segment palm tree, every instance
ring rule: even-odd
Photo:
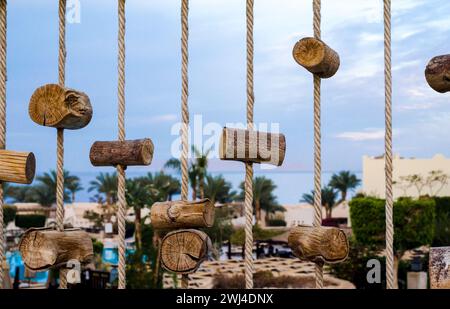
[[[338,202],[337,204],[339,204],[345,201],[346,201],[348,191],[352,191],[361,184],[361,180],[357,178],[357,176],[349,171],[342,171],[337,174],[333,174],[329,184],[330,187],[337,190],[341,193],[341,198]]]
[[[90,182],[90,187],[88,188],[88,192],[95,191],[100,195],[105,195],[105,201],[107,205],[111,205],[117,202],[117,175],[115,172],[110,174],[111,173],[105,173],[101,172],[96,178],[96,179]]]
[[[67,178],[67,181],[65,181],[65,185],[70,192],[71,194],[71,202],[74,203],[75,201],[75,196],[76,192],[78,192],[84,189],[80,182],[80,178],[77,176],[72,175]]]
[[[181,187],[180,181],[174,177],[170,175],[168,175],[161,171],[162,172],[155,173],[154,177],[153,178],[154,187],[161,191],[162,196],[163,200],[166,200],[171,201],[173,195],[178,194],[180,193]],[[151,173],[149,173],[149,178],[151,175]]]
[[[336,190],[330,186],[326,186],[322,188],[321,193],[321,198],[322,206],[325,207],[326,217],[328,219],[332,217],[332,212],[333,208],[337,205],[336,200],[338,194]],[[312,192],[309,194],[307,193],[303,194],[301,202],[305,202],[311,205],[314,205],[314,191],[310,191]]]
[[[267,178],[263,176],[254,178],[253,183],[253,206],[255,210],[256,219],[259,223],[261,220],[261,210],[265,210],[267,214],[268,213],[279,211],[286,211],[283,207],[279,205],[273,192],[277,187],[272,180]],[[245,182],[242,182],[240,185],[241,192],[239,197],[241,201],[245,199]]]
[[[214,205],[216,201],[217,202],[224,203],[230,202],[235,195],[236,195],[236,191],[231,191],[232,187],[231,183],[225,180],[222,175],[215,176],[207,175],[204,189],[204,193],[205,197],[209,198]]]
[[[55,170],[51,170],[50,172],[46,172],[35,179],[40,183],[33,188],[30,199],[34,200],[44,206],[49,206],[56,202],[57,174]],[[75,176],[70,175],[70,172],[66,170],[63,171],[64,183],[64,202],[70,202],[69,192],[67,186],[67,185]]]

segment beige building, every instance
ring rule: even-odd
[[[394,168],[393,172],[394,188],[394,198],[405,196],[417,197],[421,195],[450,196],[450,159],[440,154],[438,154],[429,159],[403,158],[397,155],[394,156],[393,161]],[[384,167],[385,163],[384,156],[375,157],[363,156],[363,188],[362,190],[365,194],[381,198],[385,198],[385,172]]]

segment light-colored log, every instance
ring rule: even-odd
[[[122,141],[96,141],[92,146],[90,150],[90,160],[93,166],[114,166],[118,165],[127,166],[137,166],[148,165],[152,162],[154,147],[153,142],[148,138],[143,139]]]
[[[211,241],[207,234],[201,231],[189,229],[190,230],[178,230],[168,233],[163,239],[161,243],[160,255],[161,257],[161,264],[163,268],[169,271],[181,274],[187,274],[195,272],[199,267],[203,261],[207,259],[208,253],[212,246]]]
[[[340,59],[338,53],[332,49],[322,41],[311,37],[306,37],[296,43],[293,49],[293,56],[296,62],[312,73],[315,74],[321,78],[329,78],[336,74],[340,65]]]
[[[32,270],[43,270],[51,268],[66,267],[68,262],[72,260],[78,261],[81,265],[90,263],[93,257],[93,247],[91,238],[86,232],[78,229],[72,229],[61,232],[51,229],[46,228],[40,229],[33,228],[26,231],[22,237],[18,247],[25,265]]]
[[[435,247],[430,249],[429,263],[429,267],[430,285],[431,289],[450,289],[450,247]]]
[[[284,135],[272,133],[230,128],[225,127],[222,132],[220,143],[220,159],[225,160],[232,160],[246,162],[271,164],[277,166],[281,166],[285,158],[286,146],[286,140]]]
[[[426,67],[425,72],[425,76],[428,83],[431,88],[438,92],[443,93],[450,91],[450,55],[441,55],[431,59]]]
[[[35,122],[40,125],[58,128],[71,129],[79,129],[84,127],[90,122],[93,112],[89,97],[85,93],[71,89],[62,87],[56,84],[48,84],[36,89],[30,100],[29,107],[29,117]]]
[[[30,184],[33,180],[35,175],[35,171],[36,163],[34,154],[31,152],[20,152],[5,150],[0,150],[0,181],[6,182],[10,182],[24,184]]]
[[[343,261],[347,258],[349,251],[349,246],[346,234],[340,229],[332,227],[297,226],[291,229],[288,239],[288,243],[294,254],[298,258],[318,263],[338,263]]]
[[[214,222],[214,206],[208,198],[195,201],[170,201],[154,203],[151,208],[151,223],[154,229],[159,229],[193,228],[198,228],[211,227]]]

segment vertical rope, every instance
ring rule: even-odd
[[[253,165],[250,163],[246,163],[245,168],[246,172],[245,181],[245,196],[244,200],[245,214],[245,285],[246,289],[253,289],[253,273],[254,269],[253,260],[253,236],[252,232],[253,222]],[[254,25],[254,0],[246,0],[246,14],[247,34],[246,38],[247,54],[247,126],[249,130],[253,130],[254,94],[254,71],[253,67],[254,51],[253,27]]]
[[[321,163],[321,80],[318,76],[314,75],[314,221],[313,225],[317,227],[322,225],[322,211],[321,188],[321,170],[322,172]],[[317,39],[321,39],[321,0],[313,0],[313,23],[314,37]],[[320,289],[323,288],[323,265],[316,263],[315,267],[316,287]]]
[[[125,0],[118,0],[118,22],[119,26],[118,35],[118,137],[119,141],[125,141],[125,32],[126,28],[125,11]],[[126,249],[125,238],[125,224],[126,210],[125,187],[125,166],[117,165],[118,183],[118,224],[119,240],[118,249],[119,259],[118,270],[119,278],[118,289],[126,289],[126,258],[125,253]]]
[[[391,60],[391,0],[384,0],[384,49],[385,71],[385,139],[385,167],[386,189],[386,203],[385,207],[386,217],[386,271],[387,289],[394,289],[394,265],[393,242],[394,233],[393,218],[393,179],[392,181],[393,167],[392,140],[392,83]]]
[[[181,49],[182,61],[181,65],[182,81],[181,107],[182,113],[182,124],[181,128],[182,142],[181,167],[182,176],[181,193],[181,200],[188,200],[188,162],[189,144],[188,137],[189,119],[188,98],[189,94],[188,73],[188,47],[189,27],[188,23],[189,5],[189,0],[181,0]],[[189,280],[188,275],[182,275],[181,287],[186,290],[189,286]]]
[[[6,16],[7,12],[7,0],[1,0],[0,3],[0,149],[5,149],[6,143],[6,73],[6,42],[7,44],[6,36],[7,20]],[[5,243],[3,219],[3,198],[4,200],[3,191],[3,183],[0,181],[0,289],[3,289],[4,278],[7,274],[5,273],[3,268],[5,264],[3,259],[6,259],[5,252]]]
[[[57,227],[60,232],[64,230],[64,128],[57,128],[57,157],[56,202],[57,209],[56,210],[56,217]],[[66,52],[66,41],[65,43],[66,27],[65,17],[66,15],[66,0],[59,0],[59,42],[58,75],[59,83],[63,88],[65,84],[65,74]],[[60,272],[60,289],[67,289],[66,272],[62,270]]]

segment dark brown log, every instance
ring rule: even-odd
[[[177,230],[167,234],[162,240],[160,252],[161,258],[161,264],[163,268],[169,271],[181,274],[187,274],[195,272],[199,267],[203,261],[207,259],[208,252],[212,246],[210,238],[204,232],[196,230]]]
[[[154,229],[198,228],[211,227],[214,222],[214,213],[215,209],[213,204],[208,198],[195,201],[170,201],[154,203],[151,208],[151,223]]]
[[[152,161],[154,146],[152,142],[148,137],[144,139],[121,141],[98,141],[93,144],[90,150],[90,160],[93,166],[114,166],[118,165],[129,166],[136,166],[149,165]]]
[[[425,71],[425,76],[427,81],[431,88],[438,92],[443,93],[450,91],[450,55],[441,55],[431,59],[428,64]]]
[[[24,184],[29,184],[33,181],[35,174],[35,169],[36,163],[34,154],[31,152],[20,152],[4,150],[0,150],[0,181],[7,182],[19,183]]]
[[[338,71],[340,64],[340,59],[338,53],[332,49],[322,41],[311,37],[306,37],[296,43],[293,50],[293,56],[296,62],[312,73],[315,74],[321,78],[330,78]]]
[[[29,114],[31,119],[35,122],[40,125],[58,128],[69,129],[79,129],[84,127],[90,122],[93,112],[89,97],[84,93],[73,89],[65,88],[55,84],[47,84],[37,89],[33,94],[30,100],[29,107]]]
[[[429,267],[430,285],[431,289],[450,289],[450,247],[436,247],[434,248],[430,248]]]
[[[281,166],[284,160],[286,149],[286,140],[284,134],[279,134],[246,130],[240,129],[226,128],[225,126],[222,133],[220,143],[220,159],[225,160],[231,160],[256,163],[265,163],[277,166]]]
[[[67,262],[71,260],[75,260],[82,264],[88,264],[93,259],[93,247],[91,237],[85,232],[78,229],[72,229],[61,232],[51,229],[46,228],[42,229],[37,229],[33,228],[26,231],[22,237],[18,247],[25,265],[32,270],[43,270],[51,268],[66,267]]]
[[[288,239],[288,243],[294,253],[298,258],[308,260],[317,263],[338,263],[343,261],[347,258],[349,251],[349,244],[345,233],[341,230],[337,228],[331,227],[298,226],[291,229]]]

